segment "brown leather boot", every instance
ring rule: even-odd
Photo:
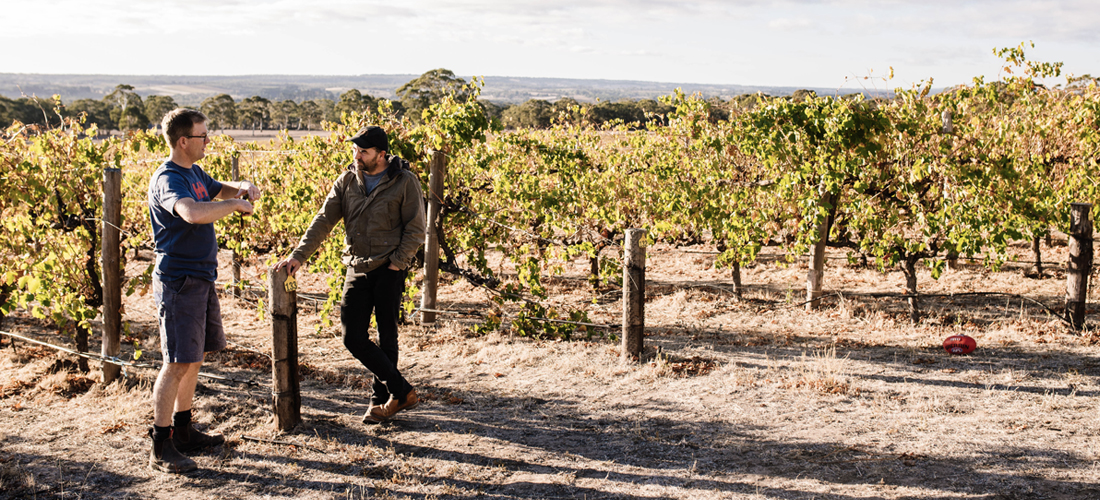
[[[390,419],[397,413],[402,410],[411,409],[417,406],[420,401],[414,388],[406,395],[404,403],[399,402],[396,398],[392,398],[384,405],[370,408],[364,418],[364,422],[369,423],[380,423]]]
[[[219,434],[207,434],[195,428],[193,422],[183,427],[173,427],[173,435],[172,440],[176,449],[182,452],[186,452],[202,448],[216,446],[224,443],[225,439],[223,435]]]
[[[371,416],[373,412],[380,411],[382,405],[371,404],[368,409],[365,413],[362,419],[363,423],[370,424],[378,424],[382,421],[376,421]]]
[[[151,468],[158,471],[179,474],[197,470],[197,464],[191,459],[185,456],[176,449],[171,438],[159,442],[152,439],[154,433],[150,428],[149,435],[153,445],[150,455],[149,462]]]

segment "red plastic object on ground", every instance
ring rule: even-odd
[[[969,354],[975,350],[977,346],[975,339],[966,335],[954,335],[945,339],[943,345],[944,349],[950,354]]]

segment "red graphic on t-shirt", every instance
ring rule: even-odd
[[[210,197],[204,185],[200,181],[192,184],[192,188],[195,194],[197,201],[209,201]]]

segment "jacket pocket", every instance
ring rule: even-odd
[[[379,258],[387,256],[396,250],[401,240],[402,233],[398,230],[389,231],[383,232],[370,238],[370,253],[371,257]]]
[[[363,257],[367,256],[370,249],[369,239],[363,236],[361,231],[356,228],[352,228],[346,235],[346,245],[344,253],[354,257]]]

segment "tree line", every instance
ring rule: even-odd
[[[79,99],[68,103],[32,97],[8,98],[0,95],[0,124],[20,123],[50,126],[59,124],[62,117],[71,118],[86,117],[86,125],[94,125],[100,130],[133,130],[157,127],[163,115],[179,106],[171,96],[149,95],[143,99],[130,84],[118,84],[113,91],[101,99]],[[238,100],[225,93],[203,99],[198,109],[208,116],[210,129],[252,129],[321,130],[323,121],[339,122],[344,114],[376,111],[382,99],[351,89],[339,95],[338,99],[317,98],[298,102],[291,100],[271,100],[257,95]],[[586,104],[567,97],[554,101],[531,99],[520,104],[501,104],[479,99],[478,103],[489,120],[506,129],[545,129],[550,127],[554,119],[567,112],[595,124],[614,122],[663,125],[662,118],[674,110],[672,106],[652,99],[607,101]],[[450,71],[442,68],[429,71],[396,89],[397,99],[388,102],[396,114],[417,120],[425,109],[449,95],[461,100],[469,97],[470,85]],[[757,94],[746,94],[726,101],[716,97],[709,100],[712,120],[728,120],[730,113],[753,107],[757,101]],[[801,89],[790,98],[800,100],[813,92]]]

